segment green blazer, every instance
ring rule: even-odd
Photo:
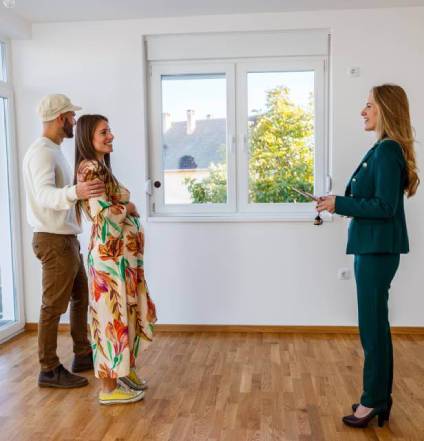
[[[409,249],[409,244],[404,209],[404,188],[407,177],[406,172],[406,163],[403,153],[399,144],[392,140],[386,139],[378,142],[369,150],[353,174],[346,187],[345,196],[337,196],[335,203],[335,213],[352,218],[349,228],[347,248],[347,254],[396,253],[407,253]]]

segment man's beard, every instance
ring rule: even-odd
[[[73,126],[69,121],[65,119],[63,127],[64,135],[65,133],[66,138],[73,138],[74,135],[73,130]]]

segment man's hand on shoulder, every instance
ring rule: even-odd
[[[90,181],[82,182],[78,182],[76,186],[76,195],[79,200],[83,200],[102,196],[105,191],[105,186],[103,181],[98,179]]]

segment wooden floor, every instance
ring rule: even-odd
[[[341,416],[349,412],[350,404],[358,399],[361,388],[362,353],[357,336],[281,334],[160,333],[151,347],[143,355],[142,375],[148,377],[150,386],[144,402],[111,407],[100,406],[96,401],[98,389],[92,373],[88,375],[89,387],[69,391],[37,388],[36,381],[38,373],[36,334],[26,333],[0,347],[0,439],[6,441],[101,441],[148,441],[159,440],[182,441],[217,441],[306,440],[314,441],[383,440],[424,440],[424,336],[398,336],[394,337],[395,363],[394,406],[390,423],[381,429],[374,422],[367,430],[351,429],[341,424]],[[69,367],[72,358],[70,337],[64,333],[60,337],[60,353],[64,364]]]

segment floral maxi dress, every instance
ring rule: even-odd
[[[120,184],[118,189],[113,190],[113,186],[106,182],[105,176],[100,173],[98,164],[93,161],[82,161],[78,171],[78,180],[85,181],[99,179],[105,182],[109,197],[105,193],[102,197],[92,198],[83,202],[83,209],[92,221],[92,226],[88,257],[88,270],[90,293],[90,303],[89,310],[95,377],[100,378],[115,378],[127,376],[131,368],[135,367],[136,359],[141,351],[143,344],[152,340],[153,325],[156,320],[155,306],[150,297],[144,274],[143,263],[144,241],[144,233],[138,218],[127,214],[127,206],[130,196],[129,191]]]

